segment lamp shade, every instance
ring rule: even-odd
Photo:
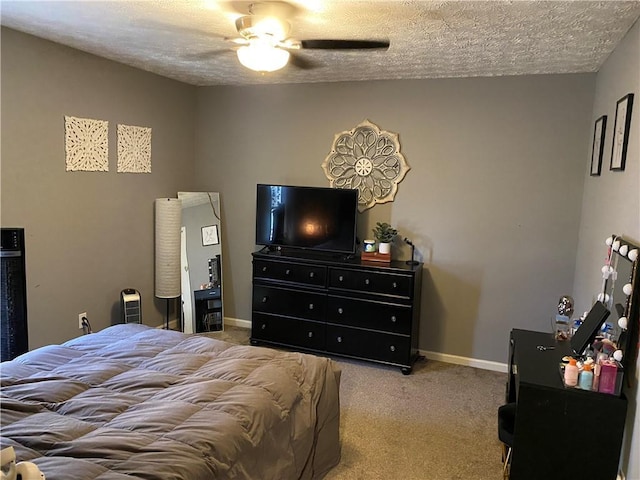
[[[288,62],[290,55],[288,51],[273,46],[267,42],[257,40],[253,40],[249,45],[240,47],[237,51],[237,55],[239,60],[242,65],[252,70],[260,72],[272,72],[283,68]]]
[[[176,198],[161,198],[155,200],[155,296],[159,298],[175,298],[181,295],[180,255],[181,241],[181,200]]]

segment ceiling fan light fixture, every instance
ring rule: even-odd
[[[279,41],[283,40],[288,36],[290,29],[290,25],[287,21],[271,16],[243,16],[236,19],[236,27],[239,33],[244,37],[248,39],[256,38],[269,38],[273,41]]]
[[[272,72],[280,69],[287,65],[290,56],[289,52],[283,49],[275,47],[266,42],[252,41],[249,45],[241,47],[237,50],[238,61],[245,67],[258,72]]]

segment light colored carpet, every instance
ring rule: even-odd
[[[497,409],[504,399],[506,374],[432,361],[421,360],[417,362],[411,375],[402,375],[400,369],[364,362],[333,357],[342,369],[340,394],[341,402],[341,430],[342,458],[340,463],[326,475],[325,480],[496,480],[501,478],[501,448],[497,436]],[[247,344],[250,331],[236,327],[225,327],[225,331],[207,335],[234,343]]]

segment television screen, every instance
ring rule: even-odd
[[[272,247],[289,247],[350,254],[355,253],[357,214],[358,191],[349,189],[258,184],[256,200],[256,244]]]

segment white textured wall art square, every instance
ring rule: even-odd
[[[108,122],[106,121],[65,116],[65,139],[66,171],[109,171],[108,158]]]
[[[118,153],[117,172],[124,173],[151,173],[151,143],[152,129],[147,127],[133,126],[118,124],[117,129],[118,140],[117,145]]]

